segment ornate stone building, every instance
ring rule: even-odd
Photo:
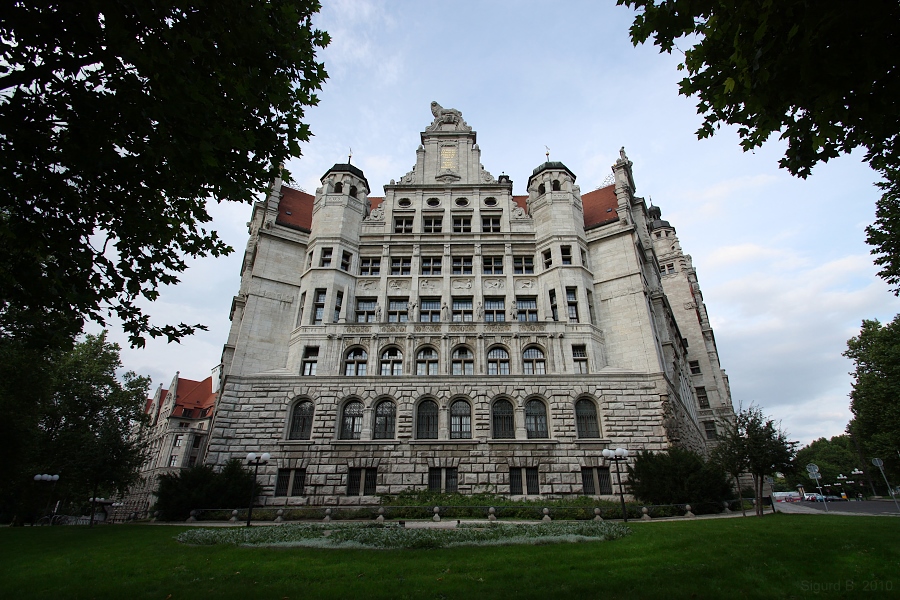
[[[254,205],[238,295],[233,299],[231,331],[222,356],[222,385],[206,461],[216,465],[252,451],[272,454],[260,475],[266,504],[348,504],[377,502],[378,495],[414,488],[469,493],[490,492],[519,497],[617,494],[603,448],[662,450],[675,445],[703,452],[714,431],[702,421],[733,410],[689,257],[682,255],[672,228],[636,194],[631,162],[622,150],[613,168],[614,183],[582,195],[574,174],[561,162],[541,163],[527,179],[527,195],[515,196],[509,176],[495,177],[484,169],[475,133],[458,112],[432,103],[433,122],[422,133],[413,169],[374,198],[364,172],[350,164],[336,164],[324,174],[314,197],[276,181],[267,199]]]
[[[159,474],[175,472],[202,462],[207,445],[220,376],[217,368],[213,375],[200,382],[183,378],[177,372],[167,390],[160,384],[152,397],[148,399],[145,410],[150,420],[148,425],[139,429],[137,435],[143,436],[147,443],[147,456],[140,473],[140,482],[130,489],[124,501],[124,507],[120,509],[123,517],[136,513],[142,516],[155,502],[153,494],[157,488]]]

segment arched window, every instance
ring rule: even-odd
[[[359,440],[361,434],[363,415],[363,404],[359,401],[353,401],[346,403],[343,409],[341,422],[340,439],[353,440]]]
[[[487,357],[488,367],[488,375],[509,375],[510,369],[509,353],[503,348],[497,347],[490,350]]]
[[[381,356],[380,369],[381,376],[402,375],[402,354],[399,349],[395,347],[391,347],[384,351]]]
[[[342,193],[343,190],[343,186],[341,182],[337,182],[334,186],[334,193]]]
[[[345,360],[345,376],[366,376],[367,370],[367,352],[361,348],[356,348],[348,351]]]
[[[539,374],[545,374],[545,357],[544,353],[540,348],[534,347],[528,347],[523,354],[523,368],[524,374],[532,375]]]
[[[577,434],[579,438],[600,438],[600,434],[596,407],[594,403],[587,399],[581,399],[576,402],[575,407]]]
[[[471,406],[464,400],[455,400],[450,407],[450,435],[451,439],[471,439]]]
[[[422,349],[417,353],[416,364],[416,375],[438,375],[438,355],[435,349],[428,347]]]
[[[493,437],[499,439],[511,439],[515,437],[514,413],[512,404],[508,400],[500,399],[493,404],[492,409],[492,415]]]
[[[538,192],[540,196],[541,195],[545,194],[546,190],[545,184],[541,183],[538,188]]]
[[[452,353],[451,359],[452,373],[454,375],[474,375],[474,356],[471,350],[466,347],[462,346],[455,349]]]
[[[553,180],[552,183],[552,191],[560,191],[560,182],[557,180]]]
[[[358,197],[357,196],[357,190],[356,186],[351,186],[349,190],[349,195],[354,198]]]
[[[389,400],[383,400],[377,404],[375,411],[374,439],[393,439],[395,430],[395,412],[396,414],[395,404]]]
[[[525,420],[527,435],[528,439],[537,438],[548,438],[548,433],[546,408],[543,402],[536,400],[529,400],[525,406]]]
[[[291,440],[310,440],[311,434],[314,406],[311,401],[305,400],[296,404],[293,409],[288,437]]]
[[[438,435],[438,405],[433,400],[424,400],[419,404],[417,412],[416,429],[416,435],[418,439],[437,439]]]

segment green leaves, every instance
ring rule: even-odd
[[[278,165],[299,154],[299,142],[308,139],[309,130],[302,122],[305,107],[317,103],[315,93],[327,76],[315,55],[330,39],[310,24],[319,4],[309,0],[226,1],[217,3],[96,0],[72,3],[14,3],[0,10],[0,88],[7,91],[0,99],[0,273],[0,335],[29,335],[38,340],[50,330],[40,324],[49,314],[68,318],[74,331],[87,319],[103,323],[110,314],[121,318],[133,345],[143,345],[145,338],[165,335],[173,341],[191,333],[198,325],[153,325],[138,306],[140,298],[152,300],[160,286],[177,282],[188,258],[225,255],[233,250],[197,225],[211,220],[204,206],[208,199],[250,202],[276,176]],[[110,237],[105,251],[90,245],[97,235]]]

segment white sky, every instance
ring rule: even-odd
[[[376,197],[383,195],[382,185],[405,174],[413,166],[420,133],[431,121],[430,101],[458,110],[478,134],[483,164],[496,178],[502,171],[512,176],[515,194],[523,194],[530,171],[545,160],[545,145],[576,174],[583,193],[600,186],[623,145],[633,163],[637,192],[659,206],[693,260],[716,335],[721,361],[730,378],[735,405],[758,404],[800,442],[841,434],[849,418],[850,362],[840,355],[864,318],[892,319],[900,304],[875,274],[863,230],[874,218],[876,175],[861,162],[861,152],[816,167],[808,181],[798,180],[776,166],[784,147],[777,139],[754,153],[742,153],[734,129],[723,129],[711,140],[698,141],[694,133],[701,123],[693,100],[677,94],[679,56],[660,55],[654,46],[633,47],[627,34],[634,12],[613,3],[461,0],[452,3],[417,0],[327,0],[317,24],[332,35],[332,44],[320,54],[330,76],[320,95],[320,105],[306,111],[314,136],[288,167],[298,187],[314,193],[319,178],[334,163],[345,162],[351,146],[354,164],[363,169]],[[127,338],[114,327],[109,336],[122,345],[124,366],[167,386],[177,370],[186,378],[203,379],[218,362],[228,331],[230,301],[238,289],[241,254],[246,243],[250,206],[228,203],[211,207],[219,234],[236,249],[228,258],[196,261],[177,286],[167,289],[149,311],[155,322],[205,323],[210,329],[178,344],[150,340],[144,350],[127,349]]]

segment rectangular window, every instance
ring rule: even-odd
[[[449,467],[445,468],[429,468],[428,481],[428,488],[430,492],[441,493],[456,493],[458,490],[458,470],[454,467]]]
[[[312,267],[313,261],[313,252],[309,252],[308,255],[306,268],[308,269]]]
[[[540,494],[539,487],[538,467],[514,467],[510,469],[510,495],[523,495],[523,473],[524,475],[524,492],[530,495],[536,495]]]
[[[351,266],[352,256],[350,252],[343,251],[342,253],[341,264],[340,268],[344,271],[349,272]]]
[[[457,493],[458,489],[458,469],[454,467],[449,467],[445,469],[445,493]]]
[[[441,314],[440,298],[420,298],[420,322],[440,322]]]
[[[373,467],[365,468],[349,468],[347,494],[349,496],[370,495],[374,495],[376,491],[377,468]]]
[[[302,375],[307,376],[316,376],[317,362],[319,351],[319,347],[313,346],[307,346],[304,350],[302,365]]]
[[[588,256],[587,252],[583,249],[580,250],[581,256],[581,261],[582,265],[586,268],[589,268],[588,260]]]
[[[375,322],[377,304],[375,299],[369,298],[357,298],[356,321],[358,323]]]
[[[717,433],[716,426],[714,421],[704,421],[704,427],[707,440],[717,440]]]
[[[669,263],[660,265],[660,272],[662,275],[673,274],[676,272],[674,263]]]
[[[578,306],[577,299],[577,289],[573,287],[567,287],[566,290],[567,312],[569,321],[575,323],[579,322]]]
[[[532,256],[513,256],[514,274],[534,274],[534,260]]]
[[[391,275],[411,275],[411,257],[395,257],[391,259]]]
[[[551,310],[551,317],[553,321],[558,321],[558,311],[556,294],[555,290],[550,289],[549,292],[549,298]]]
[[[572,257],[571,246],[561,246],[561,265],[572,265]]]
[[[473,322],[473,303],[472,298],[452,298],[452,318],[453,322]]]
[[[487,275],[491,274],[496,275],[503,274],[503,256],[483,256],[483,273]]]
[[[482,232],[501,232],[500,223],[501,220],[499,216],[489,216],[482,218]]]
[[[171,455],[170,458],[169,463],[169,467],[177,467],[178,457],[177,455]]]
[[[291,474],[291,470],[287,469],[279,469],[277,475],[277,476],[274,494],[276,497],[281,496],[287,496],[289,487],[288,488]]]
[[[394,233],[398,233],[400,234],[413,232],[413,217],[397,217],[394,221]]]
[[[333,314],[333,323],[339,323],[342,307],[343,298],[344,296],[343,291],[337,291],[335,297],[335,302]]]
[[[380,274],[380,268],[381,258],[361,258],[359,270],[360,275],[369,276],[376,276]]]
[[[293,472],[293,479],[290,489],[290,496],[301,496],[305,495],[305,469],[295,469]]]
[[[330,267],[332,258],[333,248],[323,248],[321,252],[320,259],[320,267]]]
[[[423,220],[423,233],[442,233],[442,217],[424,217]]]
[[[518,321],[523,322],[534,322],[538,321],[538,314],[536,297],[524,297],[520,296],[516,298],[516,308]]]
[[[305,495],[305,469],[279,469],[277,475],[275,491],[275,496],[282,496],[289,497]]]
[[[408,321],[408,298],[390,298],[388,301],[388,322],[397,322],[404,323]]]
[[[442,491],[442,468],[429,468],[428,485],[430,492],[434,492],[439,493]]]
[[[701,368],[699,362],[700,361],[689,361],[689,365],[690,371],[692,375],[697,375],[701,374]]]
[[[197,436],[193,438],[192,447],[193,449],[197,449],[201,446],[203,438],[198,436]]]
[[[696,391],[698,402],[699,407],[702,409],[709,409],[710,407],[707,391],[706,391],[705,387],[697,387]],[[714,439],[713,437],[709,439]]]
[[[181,416],[189,418],[193,417],[192,416],[192,409],[186,408],[182,408],[182,411]]]
[[[588,305],[589,312],[589,316],[591,324],[596,324],[596,320],[595,316],[593,298],[593,294],[591,291],[587,291]]]
[[[295,323],[295,327],[299,327],[301,325],[306,296],[306,291],[301,294],[299,305],[296,322]]]
[[[584,374],[588,373],[588,365],[587,354],[585,345],[572,345],[574,371],[578,374]]]
[[[421,275],[440,275],[441,273],[442,257],[421,257]]]
[[[179,434],[174,437],[173,447],[181,447],[183,443],[183,434]]]
[[[501,322],[505,321],[505,298],[501,297],[494,297],[492,298],[485,298],[484,307],[484,320],[487,322]]]
[[[314,298],[313,324],[318,325],[323,324],[325,305],[326,290],[316,288]]]
[[[452,275],[471,275],[473,271],[473,260],[471,256],[454,256],[452,259]]]
[[[545,250],[543,253],[543,260],[544,268],[547,269],[551,268],[552,264],[552,255],[551,250]]]
[[[612,495],[612,490],[609,467],[582,467],[583,495]]]
[[[471,233],[471,217],[453,217],[453,233]]]

